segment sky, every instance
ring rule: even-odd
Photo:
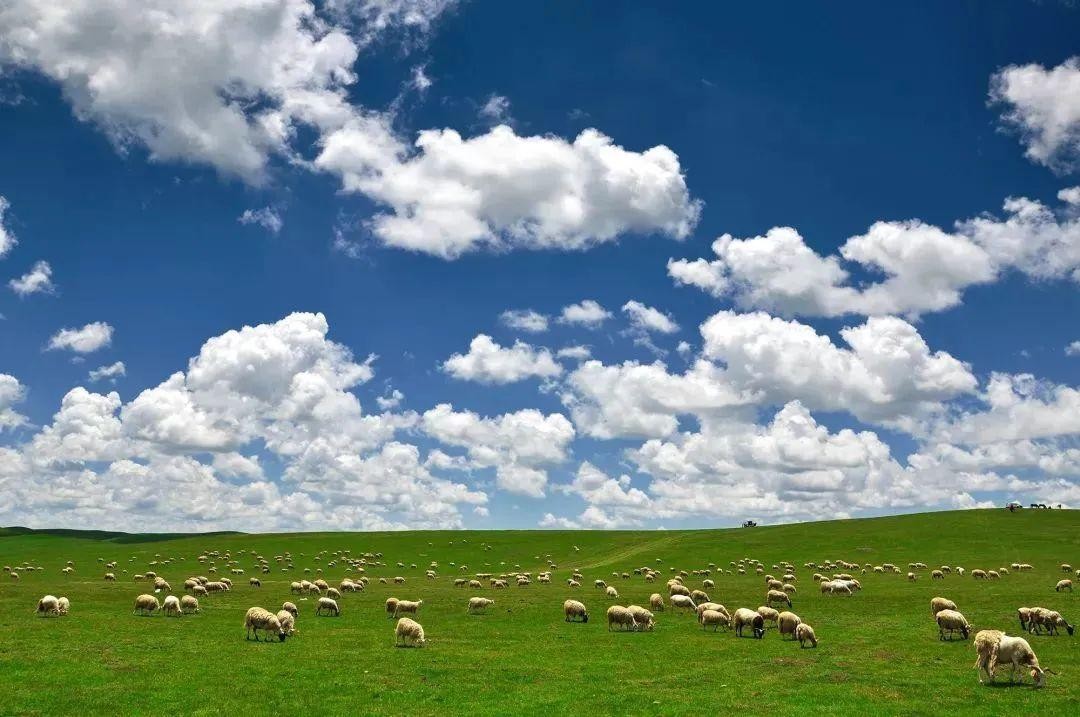
[[[1080,504],[1080,5],[1067,2],[685,6],[667,4],[503,3],[474,0],[7,0],[0,10],[0,525],[138,530],[368,530],[422,528],[656,528],[713,527],[1038,502]]]

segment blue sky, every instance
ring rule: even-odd
[[[1080,10],[1070,3],[1030,3],[674,9],[662,3],[626,7],[401,0],[110,3],[45,4],[18,0],[0,9],[0,315],[0,524],[244,530],[411,527],[657,527],[708,526],[999,504],[1005,500],[1080,503],[1080,393],[1076,388],[1080,333],[1080,143]],[[560,320],[565,308],[589,301],[602,308],[600,322]],[[499,318],[508,310],[535,312],[531,331]]]

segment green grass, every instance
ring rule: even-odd
[[[940,642],[928,606],[935,594],[952,598],[977,629],[992,627],[1019,634],[1014,610],[1021,605],[1044,605],[1080,623],[1079,595],[1054,593],[1062,561],[1080,566],[1080,512],[1027,510],[1013,515],[1001,510],[952,512],[733,530],[646,532],[472,532],[336,533],[175,537],[0,531],[0,565],[41,564],[44,572],[23,573],[18,583],[0,575],[0,714],[370,714],[710,714],[714,713],[1075,714],[1080,707],[1080,637],[1029,637],[1043,665],[1059,671],[1045,689],[979,686],[970,641]],[[643,603],[664,585],[609,577],[642,565],[691,570],[744,557],[795,563],[799,579],[793,610],[815,627],[821,643],[815,651],[781,639],[771,629],[762,641],[700,631],[691,616],[663,612],[653,633],[608,633],[602,614],[611,602],[590,584],[603,577],[619,589],[619,604]],[[322,568],[332,585],[346,573],[313,560],[318,551],[382,552],[389,567],[368,570],[374,581],[365,594],[344,595],[341,618],[315,618],[313,601],[300,602],[299,635],[283,643],[245,642],[242,615],[252,604],[278,610],[304,568]],[[150,587],[131,581],[157,554],[177,560],[159,572],[179,591],[186,576],[205,573],[195,556],[211,549],[231,551],[247,571],[232,592],[202,599],[202,614],[178,619],[132,617],[133,598]],[[822,597],[802,563],[829,559],[905,565],[915,561],[992,569],[1015,562],[1031,562],[1036,570],[985,583],[955,576],[932,582],[927,571],[912,585],[901,575],[860,575],[865,590],[850,599]],[[495,591],[454,588],[452,562],[469,565],[468,573],[543,569],[548,555],[559,565],[553,584]],[[393,648],[393,622],[384,615],[383,602],[387,596],[425,600],[419,616],[430,641],[425,649]],[[760,606],[765,589],[760,576],[716,575],[711,597],[731,608]],[[291,550],[297,571],[264,575],[261,590],[245,584],[254,571],[253,550],[268,557]],[[69,617],[43,620],[32,613],[44,593],[69,596],[74,607]],[[569,596],[585,601],[593,619],[587,624],[564,624],[560,604]],[[468,616],[464,605],[473,593],[495,598],[489,615]],[[98,558],[118,561],[118,582],[106,584]],[[586,575],[587,585],[571,590],[564,581],[575,566]],[[380,585],[373,579],[401,574],[409,579],[405,586]],[[438,581],[424,580],[423,571],[433,559],[441,563]],[[59,572],[67,560],[75,561],[75,575]]]

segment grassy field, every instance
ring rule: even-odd
[[[1043,665],[1061,672],[1042,690],[1006,685],[991,688],[978,684],[971,641],[939,642],[928,604],[936,594],[951,598],[977,629],[993,627],[1019,635],[1016,607],[1040,605],[1059,610],[1071,622],[1080,622],[1079,596],[1053,591],[1063,561],[1080,568],[1080,512],[1025,510],[1014,515],[1001,510],[952,512],[735,530],[644,532],[483,532],[327,533],[174,537],[0,532],[0,565],[41,565],[45,570],[0,579],[0,714],[346,714],[708,714],[712,713],[1077,714],[1080,709],[1080,636],[1029,637]],[[647,605],[651,592],[667,593],[661,581],[611,579],[611,574],[644,565],[691,570],[744,558],[795,563],[799,580],[793,610],[818,631],[819,648],[802,649],[770,630],[761,641],[700,630],[691,615],[662,612],[652,633],[608,633],[602,614],[612,603]],[[177,619],[131,615],[133,599],[151,586],[131,580],[159,555],[174,561],[159,571],[179,593],[186,576],[207,573],[195,557],[208,550],[230,551],[246,571],[231,592],[203,598],[201,614]],[[990,569],[1028,561],[1036,570],[988,583],[954,575],[935,582],[925,570],[914,584],[901,575],[862,574],[863,591],[851,598],[821,596],[803,563],[832,560],[875,564],[916,562]],[[289,596],[289,582],[321,567],[333,586],[346,574],[314,559],[317,552],[382,552],[388,567],[368,569],[373,581],[366,593],[343,596],[341,618],[315,617],[313,601]],[[281,644],[244,641],[243,615],[253,604],[276,610],[289,598],[300,605],[299,635]],[[430,642],[424,649],[393,648],[393,623],[382,610],[387,596],[425,600],[419,616]],[[549,558],[557,564],[553,584],[480,591],[453,587],[453,578],[478,572],[541,571]],[[761,605],[765,589],[760,575],[715,575],[711,598],[733,609]],[[291,551],[296,570],[262,575],[262,589],[248,587],[247,578],[257,574],[251,550],[268,557]],[[45,593],[71,598],[72,614],[48,620],[34,616],[35,601]],[[587,624],[564,624],[561,605],[568,596],[584,601],[593,619]],[[474,593],[496,599],[488,615],[466,615],[465,603]],[[614,602],[591,585],[594,578],[608,579],[622,595]],[[99,559],[118,561],[116,583],[105,583]],[[565,580],[573,567],[583,571],[587,584],[571,590]],[[424,580],[424,570],[432,560],[441,564],[437,581]],[[404,586],[377,584],[377,577],[406,576]],[[75,574],[60,573],[67,560],[75,561]]]

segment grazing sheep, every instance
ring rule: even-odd
[[[60,616],[60,612],[58,598],[51,595],[46,595],[37,602],[36,614],[43,616]]]
[[[244,625],[246,630],[245,640],[254,636],[255,640],[259,640],[258,630],[262,630],[269,635],[277,633],[279,642],[283,642],[288,637],[276,615],[260,607],[252,607],[246,612]]]
[[[395,617],[396,608],[398,603],[398,599],[391,597],[385,601],[385,610],[389,619]]]
[[[159,610],[161,606],[158,600],[154,595],[146,594],[142,594],[135,599],[133,614],[140,613],[150,615]]]
[[[414,601],[402,600],[398,600],[394,610],[393,617],[397,617],[401,614],[406,613],[416,614],[423,604],[423,600]]]
[[[931,614],[935,616],[942,610],[956,610],[957,608],[956,604],[951,600],[941,597],[934,597],[931,601]]]
[[[171,615],[177,617],[183,615],[179,599],[178,596],[170,595],[165,598],[162,609],[163,615],[167,616]]]
[[[1039,628],[1043,627],[1047,628],[1047,634],[1052,635],[1057,634],[1057,627],[1065,627],[1069,635],[1074,634],[1074,627],[1063,618],[1059,612],[1040,607],[1035,607],[1030,610],[1031,617],[1029,624],[1030,631],[1039,634]]]
[[[951,609],[945,609],[938,612],[935,616],[935,620],[939,627],[939,640],[945,641],[945,634],[948,630],[950,641],[954,632],[959,631],[965,640],[969,637],[970,625],[964,616],[958,611]]]
[[[471,597],[468,602],[468,613],[474,613],[485,610],[490,605],[494,604],[494,600],[482,597]]]
[[[395,646],[412,647],[423,647],[426,643],[426,637],[422,626],[417,622],[409,618],[402,618],[398,620],[395,629]]]
[[[795,637],[799,642],[801,647],[805,647],[805,642],[810,642],[812,647],[817,648],[817,639],[813,628],[808,623],[801,623],[795,627]]]
[[[203,585],[196,585],[193,589],[192,594],[195,596],[207,596],[208,592],[207,588]]]
[[[1069,564],[1062,564],[1060,567],[1061,571],[1065,573],[1071,573],[1073,569],[1071,565]]]
[[[908,571],[907,576],[908,581],[912,582],[916,582],[917,580],[917,575],[913,572],[909,572]]]
[[[116,581],[116,576],[114,573],[108,572],[110,573],[105,573],[104,578],[105,581]]]
[[[670,597],[670,602],[674,608],[689,609],[696,610],[696,605],[690,597],[686,595],[677,594]]]
[[[261,580],[255,577],[251,577],[249,580],[249,587],[260,588],[261,586]]]
[[[578,621],[588,623],[588,614],[584,604],[575,600],[566,600],[563,605],[564,609],[565,621],[568,622]]]
[[[282,610],[289,612],[294,616],[298,616],[298,609],[296,605],[291,602],[287,601],[282,604]]]
[[[683,585],[676,583],[669,585],[669,596],[672,597],[679,595],[690,597],[691,595],[691,591]]]
[[[325,610],[329,615],[337,617],[340,616],[340,610],[338,604],[334,599],[326,597],[320,597],[317,604],[316,615],[321,615]]]
[[[650,609],[657,611],[665,611],[665,605],[664,601],[662,597],[659,593],[653,593],[650,597]]]
[[[69,614],[70,610],[70,601],[67,597],[61,596],[58,600],[58,607],[60,616],[65,616]]]
[[[1073,585],[1072,580],[1068,579],[1063,579],[1058,582],[1055,587],[1055,591],[1060,592],[1066,589],[1071,592],[1073,591]]]
[[[703,630],[710,625],[714,627],[714,633],[721,626],[730,627],[730,621],[729,616],[717,610],[707,609],[699,612],[698,618]]]
[[[1041,667],[1035,654],[1025,639],[1017,637],[1010,637],[998,630],[982,630],[976,635],[974,643],[977,653],[975,667],[981,669],[992,683],[995,679],[996,668],[998,664],[1006,663],[1010,665],[1010,682],[1014,681],[1017,669],[1023,667],[1028,669],[1036,688],[1042,687],[1045,680],[1045,673],[1055,674]]]
[[[985,580],[987,577],[987,572],[981,569],[975,569],[971,571],[971,575],[973,579],[980,580],[980,579]]]
[[[796,587],[792,584],[788,583],[784,583],[781,589],[785,592],[789,594],[795,594],[797,591]]]
[[[288,636],[294,635],[297,631],[295,625],[296,616],[284,609],[275,614],[284,633]]]
[[[1030,631],[1032,619],[1032,609],[1027,607],[1020,607],[1017,611],[1019,621],[1022,630],[1026,631]]]
[[[620,625],[625,630],[636,630],[637,624],[632,614],[626,607],[614,605],[607,609],[607,624],[609,632],[613,625]]]
[[[781,603],[786,604],[790,609],[792,603],[789,595],[781,590],[769,590],[766,595],[766,604],[771,605],[774,603]]]
[[[618,591],[612,586],[608,586],[605,592],[607,597],[609,598],[618,599],[619,595]]]
[[[290,585],[290,593],[300,594],[304,592],[304,587],[302,583],[294,581]]]
[[[755,611],[766,621],[771,621],[775,623],[777,622],[779,616],[779,612],[773,608],[766,606],[761,606]]]
[[[696,603],[707,602],[710,600],[708,594],[701,590],[693,590],[690,594],[691,599]]]
[[[1000,578],[1000,576],[998,572],[993,570],[989,570],[987,574],[988,579],[995,580]]]
[[[751,626],[753,637],[760,640],[764,635],[764,621],[760,614],[752,610],[745,608],[738,608],[732,618],[732,625],[734,628],[736,636],[742,637],[742,631],[745,626]]]
[[[328,597],[336,600],[341,598],[341,592],[335,588],[326,588],[326,597]]]
[[[801,618],[797,615],[788,611],[780,612],[777,619],[778,631],[781,636],[786,635],[791,635],[794,640],[796,629],[802,622]]]
[[[638,605],[629,605],[626,609],[630,612],[636,624],[636,629],[640,631],[652,631],[654,624],[654,617],[652,612]]]
[[[395,584],[403,584],[407,581],[404,577],[400,576],[396,576],[393,580]]]
[[[197,599],[190,595],[185,595],[180,599],[181,610],[186,613],[196,613],[200,612],[199,604]]]
[[[934,569],[931,574],[932,579],[944,579],[944,573],[940,570]]]

